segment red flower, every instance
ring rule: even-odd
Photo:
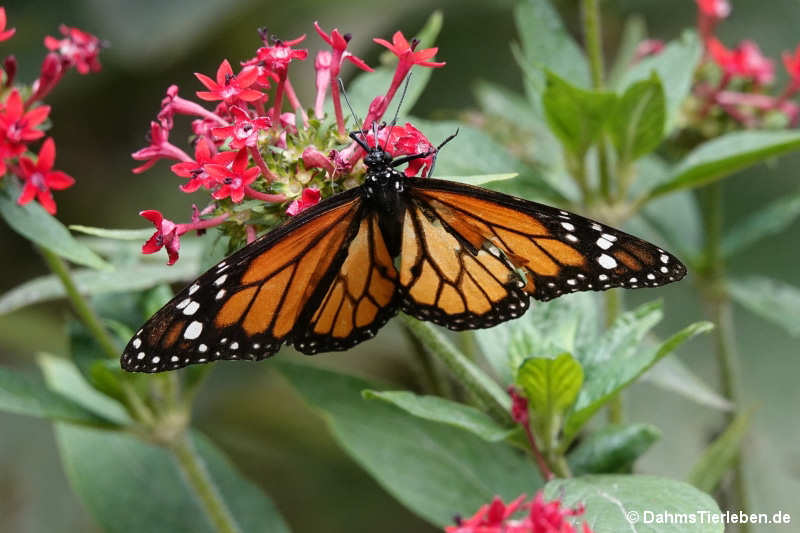
[[[6,30],[7,21],[6,12],[4,7],[0,7],[0,42],[6,41],[12,37],[15,33],[16,29],[13,28]]]
[[[159,122],[155,121],[151,121],[151,127],[147,139],[150,145],[133,153],[132,158],[146,162],[142,165],[133,169],[132,172],[137,174],[149,169],[160,159],[165,158],[175,159],[183,161],[190,161],[191,159],[187,154],[177,147],[168,142],[169,130]]]
[[[59,54],[55,52],[50,52],[45,57],[42,63],[39,76],[34,82],[32,86],[32,94],[28,101],[30,102],[41,100],[55,87],[63,76],[65,67]]]
[[[25,148],[21,143],[29,142],[44,137],[44,132],[35,128],[45,121],[51,108],[45,105],[36,107],[26,112],[22,99],[17,89],[13,89],[4,103],[0,103],[0,133],[4,138],[3,142],[13,145],[15,150],[20,150],[16,153],[21,153]]]
[[[292,49],[293,46],[303,41],[307,36],[303,35],[297,39],[286,41],[276,40],[273,46],[266,46],[258,49],[256,58],[247,63],[252,64],[258,62],[262,62],[267,69],[277,74],[280,79],[285,79],[289,64],[293,59],[305,60],[309,52],[305,49]]]
[[[302,159],[306,169],[317,168],[323,169],[331,176],[335,173],[335,168],[333,163],[330,158],[313,146],[309,146],[302,152]]]
[[[518,390],[513,386],[509,386],[508,392],[512,399],[512,406],[511,411],[512,419],[520,425],[527,426],[529,422],[529,417],[528,402],[527,398],[520,394]]]
[[[742,41],[736,49],[732,50],[728,49],[717,38],[710,38],[707,43],[708,51],[715,63],[719,65],[727,77],[737,76],[751,79],[757,84],[762,85],[770,83],[774,77],[774,68],[771,60],[764,57],[756,44],[748,40]]]
[[[783,63],[786,70],[790,77],[790,92],[796,92],[800,87],[800,45],[798,45],[794,52],[794,53],[787,51],[782,54]]]
[[[175,263],[179,256],[180,243],[179,236],[179,226],[173,222],[164,218],[162,214],[156,210],[145,210],[138,213],[143,217],[150,221],[154,224],[156,230],[152,237],[142,246],[142,253],[147,254],[151,254],[159,251],[162,247],[166,248],[169,260],[167,264],[171,265]]]
[[[324,41],[333,48],[335,61],[331,64],[337,75],[344,59],[346,59],[361,69],[368,72],[374,71],[364,61],[346,50],[351,37],[349,34],[341,35],[338,29],[334,28],[328,36],[315,20],[314,25],[317,32]]]
[[[311,207],[317,204],[320,200],[321,195],[319,189],[312,187],[310,187],[303,190],[300,198],[295,199],[286,210],[287,214],[294,216]]]
[[[101,67],[98,59],[102,44],[99,38],[79,29],[61,25],[59,30],[66,37],[60,40],[50,36],[45,37],[44,44],[49,50],[58,52],[66,62],[68,66],[75,66],[80,74],[99,71]]]
[[[247,149],[243,148],[236,155],[235,159],[230,167],[216,163],[211,163],[204,165],[205,171],[221,185],[212,195],[215,199],[219,199],[230,197],[233,202],[241,202],[245,195],[245,189],[260,175],[260,170],[256,167],[247,168],[249,160]]]
[[[47,138],[43,144],[39,152],[36,163],[26,157],[19,157],[20,169],[22,174],[20,178],[25,182],[22,192],[17,202],[21,205],[27,204],[35,197],[42,206],[51,214],[56,214],[56,205],[53,199],[50,189],[63,190],[73,185],[75,180],[64,172],[52,170],[56,154],[55,144],[52,138]]]
[[[236,156],[236,152],[228,151],[216,153],[216,147],[211,141],[202,136],[197,143],[195,149],[195,160],[177,163],[171,166],[172,172],[181,177],[189,178],[189,182],[180,186],[181,190],[187,193],[193,192],[197,190],[201,187],[211,190],[217,185],[217,181],[206,172],[203,166],[209,163],[222,165],[226,166],[232,163]]]
[[[699,10],[703,15],[717,19],[721,19],[725,18],[730,14],[731,8],[727,0],[696,0]]]
[[[264,116],[255,118],[251,118],[250,114],[244,109],[234,105],[231,110],[235,118],[235,123],[226,127],[216,128],[212,129],[212,133],[215,138],[220,139],[232,138],[231,147],[236,150],[246,147],[255,147],[257,144],[259,131],[268,129],[271,125],[271,121],[269,117]]]
[[[561,508],[561,502],[557,499],[545,503],[541,490],[528,504],[523,503],[525,496],[524,494],[506,506],[499,497],[495,497],[491,504],[484,505],[471,517],[465,520],[457,519],[457,525],[445,527],[446,533],[575,533],[574,527],[567,521],[568,517],[577,516],[584,512],[582,505],[575,509]],[[530,513],[515,519],[511,516],[524,509],[528,509]],[[588,525],[584,522],[582,526],[583,533],[592,533]]]
[[[405,172],[406,176],[426,176],[430,169],[435,153],[435,148],[425,136],[409,122],[404,126],[385,127],[379,130],[377,141],[372,133],[367,135],[367,143],[372,146],[382,146],[393,158],[405,155],[414,155],[431,152],[428,157],[416,159],[408,163]]]
[[[260,91],[248,88],[257,80],[258,70],[253,67],[246,67],[235,77],[230,64],[226,58],[220,65],[216,73],[216,81],[201,73],[194,73],[198,79],[209,91],[199,91],[195,94],[201,99],[207,101],[215,101],[222,100],[229,104],[234,104],[241,100],[247,102],[253,102],[262,98],[264,94]]]
[[[392,44],[383,39],[374,38],[373,41],[388,48],[391,52],[398,56],[401,63],[405,63],[409,69],[414,65],[418,65],[428,67],[441,67],[445,65],[445,62],[435,62],[429,61],[439,51],[437,47],[414,51],[419,42],[414,38],[410,43],[399,30],[393,35]]]

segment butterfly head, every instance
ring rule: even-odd
[[[380,147],[376,147],[370,149],[364,159],[364,162],[367,167],[372,170],[389,166],[392,161],[392,156]]]

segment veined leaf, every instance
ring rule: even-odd
[[[781,327],[794,336],[800,336],[800,322],[798,318],[800,314],[800,288],[785,283],[780,281],[764,277],[751,277],[749,278],[731,280],[728,284],[727,289],[732,298],[745,308],[767,320]]]

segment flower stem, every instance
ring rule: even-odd
[[[505,426],[512,427],[514,423],[510,415],[511,401],[503,389],[465,356],[445,337],[430,324],[402,314],[402,319],[407,327],[415,337],[455,375],[457,379],[479,404],[497,421]]]
[[[708,314],[716,326],[714,330],[715,350],[720,377],[720,385],[724,396],[734,404],[735,410],[726,414],[729,423],[741,408],[740,384],[731,304],[727,294],[719,288],[724,285],[725,273],[725,266],[721,251],[722,230],[724,218],[723,207],[723,188],[721,182],[716,182],[706,187],[707,201],[704,220],[706,245],[705,249],[706,269],[705,283],[711,288],[705,294]],[[743,459],[740,451],[737,455],[733,467],[735,478],[733,487],[735,502],[733,506],[745,513],[750,512],[744,473]],[[747,533],[750,529],[748,524],[741,524],[738,530],[742,533]]]
[[[585,42],[593,85],[596,88],[602,88],[604,84],[604,64],[602,52],[602,46],[600,25],[599,0],[582,0],[582,23]]]
[[[192,489],[207,517],[216,531],[220,533],[240,533],[240,529],[209,474],[202,458],[200,457],[187,434],[183,433],[169,445],[178,466],[183,474],[188,485]]]
[[[37,247],[50,269],[60,281],[75,312],[81,321],[87,328],[98,344],[109,358],[118,358],[121,353],[108,331],[104,328],[100,319],[77,288],[66,263],[60,256],[43,247]]]

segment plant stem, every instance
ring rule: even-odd
[[[726,293],[719,288],[724,285],[725,273],[725,264],[721,252],[722,230],[724,220],[723,205],[723,188],[721,182],[716,182],[706,187],[707,201],[704,220],[706,245],[705,256],[707,269],[705,281],[710,288],[705,294],[708,314],[716,326],[714,330],[715,350],[719,371],[722,394],[734,404],[736,410],[727,414],[729,424],[741,407],[740,384],[731,303]],[[745,513],[749,512],[749,506],[741,450],[735,460],[733,468],[735,477],[733,488],[735,500],[734,506]],[[739,524],[739,532],[746,533],[751,530],[748,523]]]
[[[414,336],[454,374],[457,379],[482,407],[497,421],[505,426],[512,427],[514,423],[510,414],[511,402],[506,392],[463,354],[444,336],[428,323],[417,320],[407,315],[401,315],[406,326]]]
[[[608,329],[617,319],[622,309],[622,296],[619,289],[613,289],[604,292],[605,312],[605,324]],[[608,421],[613,424],[620,424],[624,423],[624,412],[623,399],[621,394],[617,394],[612,397],[607,406]]]
[[[51,271],[58,277],[75,312],[99,345],[109,358],[118,358],[121,353],[120,349],[116,346],[111,336],[103,326],[100,319],[77,288],[66,263],[60,256],[42,247],[37,247]]]
[[[239,533],[240,529],[205,467],[203,459],[199,456],[192,443],[189,436],[184,432],[170,444],[170,448],[182,473],[188,485],[192,489],[207,517],[216,531],[222,533]]]
[[[600,25],[599,0],[582,0],[581,4],[582,10],[582,23],[586,49],[588,57],[593,86],[598,89],[604,87],[604,66]]]

